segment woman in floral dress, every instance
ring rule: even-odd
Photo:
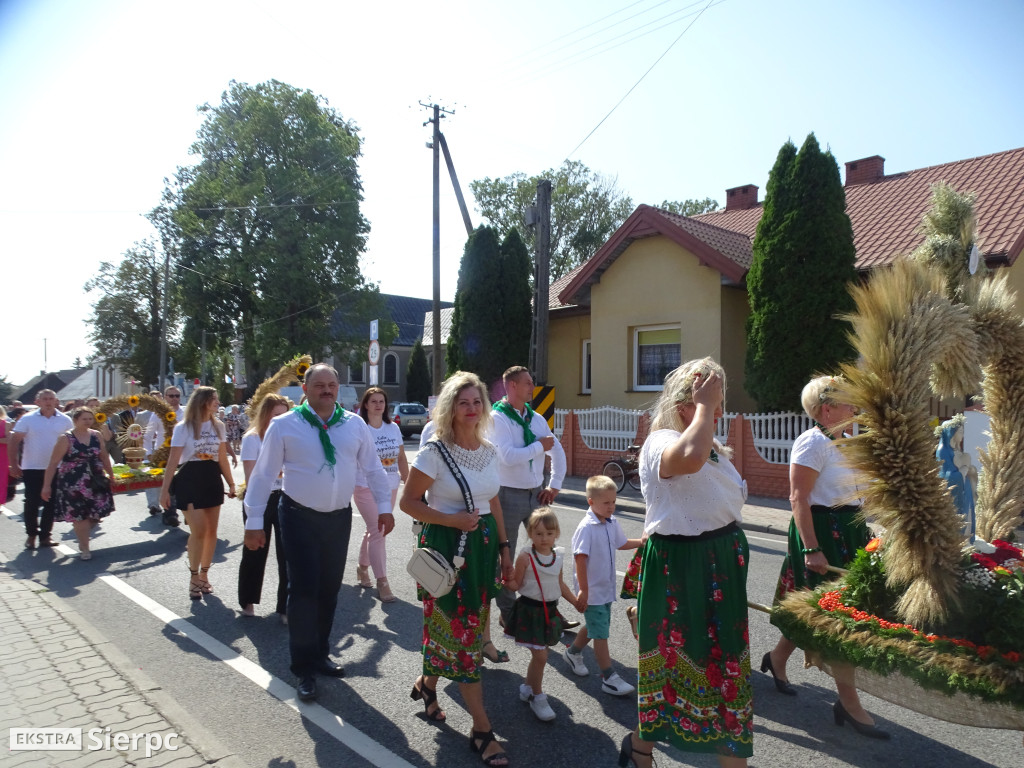
[[[473,721],[470,746],[488,766],[506,766],[509,760],[495,738],[484,706],[481,682],[482,649],[489,620],[489,605],[500,589],[494,575],[500,558],[503,581],[512,577],[512,565],[498,494],[499,485],[497,451],[483,436],[490,430],[491,412],[484,384],[474,373],[458,372],[444,382],[433,416],[437,427],[433,438],[417,453],[401,498],[400,508],[424,524],[419,545],[433,548],[452,561],[463,538],[465,563],[460,570],[458,583],[448,594],[436,599],[423,591],[423,673],[415,682],[410,696],[415,700],[423,699],[427,718],[441,723],[446,715],[437,702],[436,684],[440,676],[459,682],[460,692]],[[463,475],[473,496],[474,512],[467,511],[463,493],[435,443],[443,442]],[[429,505],[421,499],[429,489]]]
[[[686,362],[667,376],[640,457],[640,479],[647,510],[641,572],[639,576],[638,616],[639,644],[638,727],[621,741],[619,765],[651,766],[654,741],[665,741],[683,751],[716,754],[722,766],[745,766],[752,753],[753,710],[746,596],[748,545],[739,524],[746,491],[741,477],[729,461],[728,452],[714,438],[715,424],[724,406],[725,374],[711,358]]]
[[[114,510],[113,496],[110,486],[113,476],[109,455],[98,431],[91,429],[95,422],[93,411],[85,406],[72,410],[73,429],[67,432],[64,440],[58,440],[45,474],[41,497],[47,502],[53,494],[54,521],[71,522],[78,541],[81,560],[91,560],[90,539],[92,530],[99,521]]]

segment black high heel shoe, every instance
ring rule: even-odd
[[[633,754],[644,756],[652,756],[653,751],[643,752],[634,748],[632,741],[632,732],[626,734],[621,744],[618,762],[619,768],[626,768],[627,764],[637,765],[632,758]],[[657,767],[652,757],[652,768]]]
[[[773,679],[777,691],[783,694],[793,696],[797,695],[797,690],[787,681],[780,679],[776,674],[771,661],[770,652],[768,652],[763,657],[760,669],[761,673],[770,673]]]
[[[850,716],[840,701],[836,701],[833,707],[834,721],[837,726],[843,726],[845,722],[849,722],[857,733],[867,737],[882,740],[887,740],[892,737],[889,733],[880,729],[873,725],[868,725],[857,721]]]

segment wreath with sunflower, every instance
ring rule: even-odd
[[[255,419],[261,402],[268,394],[277,393],[283,388],[292,384],[302,382],[306,373],[312,365],[312,356],[306,355],[297,356],[284,364],[274,376],[262,382],[245,406],[245,411],[250,420]]]
[[[145,394],[137,395],[132,394],[115,397],[102,402],[95,410],[95,422],[101,425],[107,422],[110,416],[131,408],[141,408],[161,417],[161,421],[164,431],[164,439],[162,444],[150,457],[151,466],[165,467],[169,453],[172,430],[177,421],[176,410],[161,396]],[[131,444],[137,444],[137,440],[141,438],[137,430],[133,432],[133,428],[141,429],[141,425],[135,422],[120,425],[116,432],[115,437],[121,445],[127,441]]]

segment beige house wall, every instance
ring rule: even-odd
[[[1009,276],[1008,285],[1017,293],[1017,303],[1016,305],[1018,313],[1024,316],[1024,254],[1012,266],[1007,269]],[[1001,270],[996,272],[997,275],[1001,273]]]
[[[720,362],[725,370],[727,378],[726,409],[731,412],[751,413],[758,411],[756,402],[747,392],[744,387],[746,346],[746,322],[750,312],[748,296],[745,288],[723,285],[721,289],[722,299],[722,338],[721,343],[722,355]]]
[[[591,336],[595,340],[592,353],[592,407],[606,404],[635,409],[649,408],[658,396],[658,391],[638,391],[633,388],[634,331],[639,327],[678,325],[681,331],[681,359],[685,360],[708,355],[721,360],[722,326],[722,297],[720,273],[711,268],[701,266],[692,254],[662,235],[634,241],[611,265],[598,282],[591,287]]]
[[[589,315],[581,313],[573,316],[554,315],[549,318],[548,339],[548,384],[555,387],[555,407],[561,409],[586,409],[604,404],[597,401],[592,402],[592,396],[582,392],[582,362],[583,342],[591,337],[591,321]]]

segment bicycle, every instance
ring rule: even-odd
[[[617,491],[621,492],[624,488],[627,481],[633,489],[640,490],[641,486],[639,475],[639,445],[630,445],[627,450],[627,455],[614,457],[607,461],[604,465],[602,472],[616,483]]]

